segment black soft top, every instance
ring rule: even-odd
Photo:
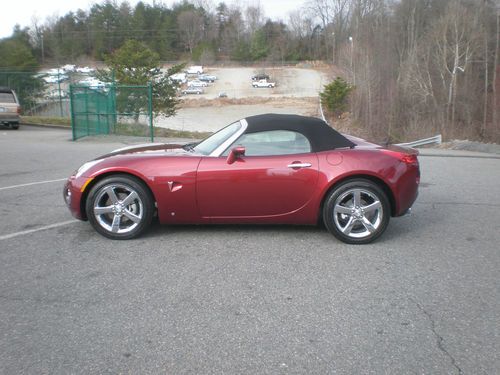
[[[281,114],[263,114],[245,118],[248,124],[245,133],[253,133],[262,131],[279,130],[288,130],[297,132],[302,134],[311,142],[312,152],[319,152],[339,148],[343,148],[347,147],[351,148],[356,145],[332,128],[323,120],[316,118],[297,115]]]

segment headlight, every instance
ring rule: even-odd
[[[69,186],[66,186],[63,193],[64,199],[66,203],[68,206],[71,205],[71,198],[72,194],[70,189]]]
[[[97,164],[100,160],[93,160],[95,161],[91,161],[84,164],[77,170],[75,177],[80,177],[93,166]]]

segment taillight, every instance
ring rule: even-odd
[[[17,114],[21,114],[21,108],[19,105],[17,108]]]
[[[418,164],[417,154],[405,154],[399,159],[402,161],[407,164]]]
[[[411,153],[401,152],[397,151],[385,149],[381,151],[386,154],[390,155],[396,158],[406,164],[411,165],[418,165],[418,157],[417,159],[418,152],[416,149],[414,153]]]

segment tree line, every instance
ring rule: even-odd
[[[396,140],[437,132],[446,136],[500,141],[499,97],[499,0],[306,0],[301,8],[292,10],[279,21],[266,18],[262,8],[257,5],[244,6],[222,2],[216,5],[205,1],[184,1],[170,6],[160,3],[131,5],[108,0],[91,6],[90,10],[77,10],[63,16],[35,22],[28,28],[15,30],[12,38],[0,39],[0,52],[9,43],[17,43],[28,51],[37,64],[75,62],[81,57],[104,60],[128,40],[136,40],[155,52],[163,61],[186,60],[209,64],[222,60],[275,63],[322,60],[331,64],[332,75],[341,75],[353,87],[349,98],[352,125],[362,127],[378,139]],[[0,67],[16,63],[15,58],[8,60],[3,53]]]

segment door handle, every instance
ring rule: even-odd
[[[295,162],[288,165],[288,168],[298,168],[296,169],[303,168],[308,168],[312,166],[312,164],[310,163],[305,163]]]

